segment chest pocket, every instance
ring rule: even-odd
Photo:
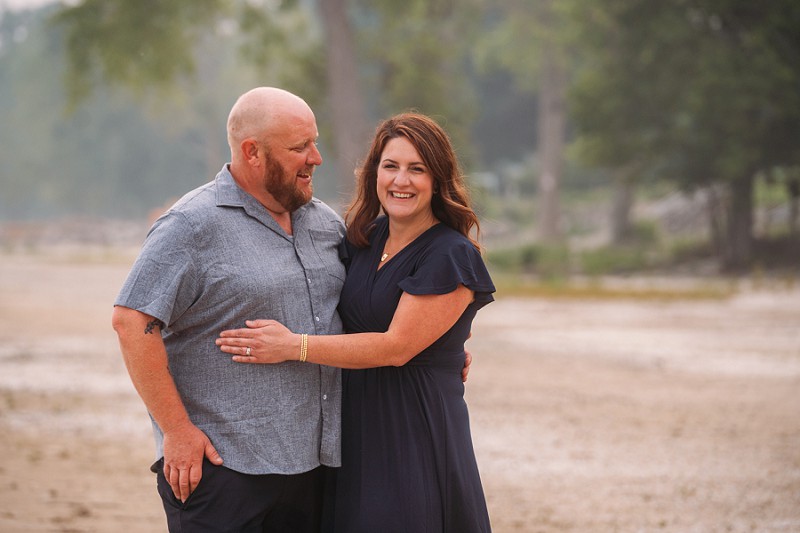
[[[339,248],[343,237],[338,231],[313,229],[309,231],[314,249],[324,267],[328,274],[344,282],[346,274],[344,265],[341,261],[339,255]]]

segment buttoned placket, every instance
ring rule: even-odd
[[[320,324],[320,317],[316,308],[315,307],[315,301],[312,284],[313,284],[312,277],[306,268],[303,255],[298,249],[296,237],[293,241],[295,248],[295,253],[297,254],[304,269],[308,286],[308,291],[315,323],[315,333],[320,334],[318,328]],[[321,391],[321,398],[324,402],[328,400],[328,393],[324,388]]]

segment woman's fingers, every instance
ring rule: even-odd
[[[245,337],[249,334],[252,334],[251,330],[247,329],[236,329],[234,330],[225,330],[220,333],[220,337],[230,338],[234,338]]]
[[[222,352],[232,355],[232,361],[239,363],[275,363],[282,361],[274,358],[274,354],[269,353],[269,347],[275,337],[284,327],[274,320],[246,320],[247,329],[224,330],[214,342]]]
[[[252,340],[248,341],[244,339],[217,339],[216,343],[222,351],[233,354],[242,355],[252,355],[247,353],[249,347],[251,352],[256,349]]]
[[[247,320],[246,322],[247,328],[243,328],[223,331],[220,333],[220,337],[240,337],[249,338],[254,337],[259,333],[255,329],[278,325],[279,323],[273,320],[263,319],[258,319],[256,320]]]
[[[246,320],[246,325],[250,328],[259,328],[268,326],[276,324],[275,320],[261,319],[257,319],[255,320]]]
[[[259,361],[256,357],[252,356],[244,356],[234,355],[232,358],[233,361],[239,363],[258,363]]]

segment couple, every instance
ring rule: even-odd
[[[276,88],[257,88],[241,96],[231,110],[227,125],[231,159],[212,182],[186,195],[154,224],[115,304],[113,322],[128,371],[152,418],[158,458],[153,467],[171,531],[315,532],[428,531],[490,531],[489,520],[473,451],[461,374],[465,363],[464,345],[477,309],[491,301],[494,288],[469,231],[477,226],[450,141],[444,131],[426,116],[402,113],[381,124],[359,173],[356,198],[347,211],[347,230],[338,215],[312,195],[312,173],[323,162],[315,143],[318,135],[314,114],[301,98]]]

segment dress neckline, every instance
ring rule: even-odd
[[[380,234],[376,236],[373,246],[374,247],[372,261],[373,265],[373,272],[379,272],[395,258],[401,255],[408,249],[412,248],[414,244],[418,242],[435,228],[443,225],[439,220],[421,233],[405,246],[396,252],[390,255],[381,262],[381,258],[387,240],[389,235],[389,224],[388,217],[384,217],[383,223],[379,228]]]

